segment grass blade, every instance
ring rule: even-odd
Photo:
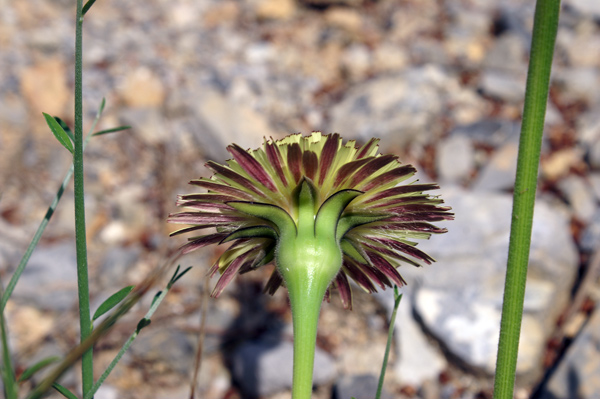
[[[84,6],[83,5],[82,11],[82,15],[85,15],[93,5],[96,1],[97,0],[88,0]]]
[[[7,399],[17,399],[18,395],[18,386],[15,377],[14,369],[12,364],[5,321],[3,313],[0,313],[0,336],[2,347],[2,366],[0,370],[4,387],[4,391]]]
[[[125,126],[114,127],[116,128],[105,129],[94,133],[93,136],[97,136],[115,132],[123,131],[124,130],[131,129],[131,126],[127,125],[123,125]]]
[[[56,138],[72,155],[74,151],[73,143],[68,135],[62,127],[56,120],[55,118],[46,113],[42,113],[49,127]]]
[[[70,399],[78,399],[76,395],[66,388],[58,383],[54,383],[53,386],[58,392],[62,394],[65,398]]]
[[[61,360],[61,358],[57,356],[52,356],[43,359],[28,368],[19,376],[18,381],[20,382],[28,380],[32,375],[51,364],[57,362]]]
[[[393,334],[395,325],[395,321],[400,302],[402,298],[402,294],[399,294],[397,286],[394,286],[394,306],[389,325],[388,336],[385,353],[380,375],[378,386],[376,394],[375,399],[380,399],[383,387],[383,384],[387,367],[391,345],[393,338]]]
[[[109,311],[117,305],[133,290],[134,286],[132,285],[124,288],[112,295],[101,304],[93,315],[92,320],[96,320],[97,319],[104,314]]]

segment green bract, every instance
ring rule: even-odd
[[[262,147],[255,150],[245,150],[234,144],[227,147],[233,158],[223,165],[210,161],[205,165],[214,171],[213,177],[193,180],[190,184],[206,189],[205,193],[180,195],[177,204],[189,210],[170,215],[169,222],[191,225],[172,234],[205,231],[207,233],[191,237],[181,250],[185,253],[210,244],[232,243],[210,270],[212,275],[218,271],[221,275],[212,295],[217,297],[237,273],[245,273],[272,262],[277,266],[264,289],[272,294],[284,283],[291,291],[295,274],[303,274],[309,279],[318,278],[328,298],[330,286],[337,288],[345,308],[351,308],[351,293],[348,276],[367,292],[405,283],[396,269],[402,262],[417,266],[434,260],[416,247],[415,238],[428,238],[433,233],[446,232],[430,223],[453,218],[440,198],[422,193],[439,187],[434,184],[400,184],[414,175],[415,169],[409,165],[402,165],[395,155],[378,155],[378,140],[373,138],[359,148],[353,140],[344,144],[338,134],[323,135],[315,131],[309,136],[291,135],[281,140],[265,140]]]

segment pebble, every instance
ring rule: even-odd
[[[598,209],[598,203],[594,193],[591,189],[590,185],[582,178],[578,176],[572,175],[562,180],[558,183],[558,187],[567,199],[575,217],[584,223],[590,219]]]
[[[38,116],[43,112],[56,116],[64,115],[67,103],[71,97],[70,90],[67,83],[67,72],[65,63],[61,60],[57,58],[50,58],[41,60],[35,64],[22,70],[20,76],[21,89],[23,95],[30,107],[32,114]],[[44,91],[39,89],[44,87]]]
[[[453,207],[456,217],[452,224],[448,223],[449,232],[429,242],[420,243],[424,250],[436,258],[437,262],[421,271],[408,268],[402,272],[406,279],[417,279],[418,288],[415,295],[415,309],[425,325],[449,351],[463,361],[465,365],[490,373],[494,370],[510,226],[511,196],[483,191],[468,192],[446,186],[441,193],[446,202]],[[571,287],[576,277],[578,258],[575,246],[570,235],[569,222],[564,210],[556,204],[551,204],[539,199],[536,204],[533,228],[528,283],[526,293],[520,355],[517,368],[522,378],[531,382],[541,374],[540,366],[545,347],[545,340],[561,311],[569,299]]]
[[[77,303],[77,265],[75,247],[70,243],[60,243],[49,246],[37,246],[32,255],[13,293],[13,299],[34,304],[41,309],[59,311],[63,312],[72,309]]]
[[[366,398],[373,397],[377,391],[379,379],[377,376],[371,375],[344,375],[336,382],[333,394],[331,399],[347,399],[352,397],[359,398]],[[392,399],[392,396],[383,388],[380,398],[387,399]]]
[[[563,360],[556,369],[539,397],[543,399],[568,399],[573,398],[590,399],[600,397],[600,312],[596,310],[580,333],[568,349]]]
[[[421,326],[413,317],[414,309],[414,287],[412,283],[400,290],[403,295],[398,310],[394,329],[395,333],[394,340],[398,358],[394,366],[396,377],[402,384],[418,386],[429,380],[435,380],[446,367],[447,363],[445,357],[430,343]],[[389,317],[393,311],[394,295],[392,289],[376,293],[376,298],[386,309]]]
[[[513,188],[515,180],[518,154],[518,141],[512,140],[506,143],[496,151],[488,162],[483,168],[472,184],[472,189],[476,190],[495,191],[509,190]]]
[[[525,72],[517,74],[498,70],[490,69],[484,71],[481,78],[480,87],[484,94],[509,103],[520,103],[524,100],[525,86]]]
[[[249,341],[237,348],[232,357],[232,376],[241,389],[244,398],[255,398],[270,395],[291,388],[292,376],[293,343],[287,341],[264,339],[256,341]],[[332,381],[336,375],[335,364],[330,355],[318,348],[316,349],[315,357],[313,382],[316,386]]]
[[[470,174],[474,167],[474,149],[471,140],[465,136],[461,135],[452,135],[438,144],[436,156],[436,166],[438,173],[439,179],[441,183],[459,183],[467,180],[470,176]]]

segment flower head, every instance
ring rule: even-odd
[[[434,259],[417,248],[414,239],[428,239],[430,235],[447,231],[430,223],[454,218],[441,199],[423,192],[439,188],[434,184],[411,183],[399,185],[417,172],[412,166],[400,164],[396,155],[378,155],[378,139],[372,139],[360,147],[353,141],[343,142],[338,133],[325,135],[315,132],[308,136],[290,135],[281,140],[266,139],[260,149],[245,150],[234,143],[227,148],[233,158],[224,165],[210,161],[205,165],[215,173],[212,177],[193,180],[189,183],[208,191],[203,193],[180,195],[177,204],[189,210],[169,215],[169,222],[191,225],[171,234],[206,232],[193,236],[182,248],[183,254],[211,244],[232,243],[209,270],[212,276],[218,271],[222,274],[212,294],[217,297],[237,273],[245,273],[272,262],[277,265],[264,290],[272,294],[282,285],[289,283],[286,277],[300,258],[313,258],[318,263],[332,264],[327,288],[336,286],[345,307],[351,308],[351,293],[348,276],[367,292],[406,284],[396,268],[404,262],[413,265],[430,264]]]

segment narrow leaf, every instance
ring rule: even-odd
[[[74,149],[73,150],[73,145],[68,135],[58,122],[51,116],[49,114],[43,113],[47,123],[51,130],[54,135],[57,139],[69,152],[73,153]]]
[[[175,273],[173,277],[170,281],[168,285],[167,284],[167,289],[170,289],[172,286],[174,284],[190,270],[191,270],[192,267],[190,266],[180,273],[179,274]]]
[[[71,140],[72,141],[74,142],[74,136],[72,131],[68,125],[60,118],[55,116],[54,118],[60,125],[67,134]]]
[[[19,382],[25,381],[31,377],[34,374],[40,370],[53,363],[57,362],[61,360],[61,358],[57,356],[52,356],[43,359],[28,368],[22,373],[18,379]]]
[[[68,399],[78,399],[76,395],[66,388],[58,383],[54,382],[56,383],[53,383],[53,387],[60,393],[65,397]]]
[[[144,328],[151,324],[151,320],[147,318],[144,318],[140,320],[136,328],[136,332],[138,333]]]
[[[95,320],[110,310],[117,305],[133,290],[134,286],[128,286],[120,290],[114,294],[104,301],[98,308],[94,314],[92,320]]]
[[[319,236],[324,237],[335,236],[338,222],[342,213],[346,207],[353,199],[362,194],[362,191],[348,189],[346,190],[342,190],[331,196],[322,204],[316,216],[315,225],[315,233]]]
[[[96,1],[97,0],[88,0],[84,6],[83,5],[82,11],[82,15],[85,15],[86,13],[92,6]],[[100,107],[103,109],[104,107],[105,106]],[[103,105],[104,103],[104,98],[103,100]]]
[[[101,130],[97,132],[93,133],[92,137],[93,136],[97,136],[115,132],[123,131],[124,130],[131,129],[131,126],[127,125],[123,125],[125,126],[121,126],[113,128]]]

